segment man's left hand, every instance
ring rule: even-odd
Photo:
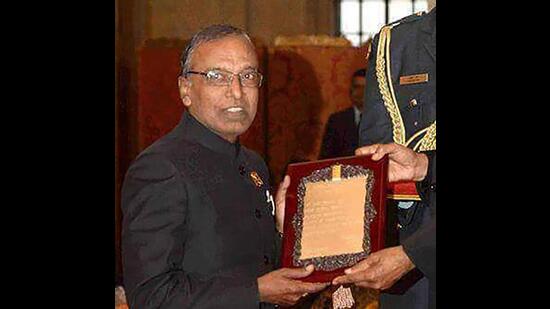
[[[401,245],[396,247],[392,247],[375,252],[371,254],[364,260],[345,271],[346,275],[340,276],[333,280],[333,285],[352,283],[361,287],[382,290],[389,288],[398,280],[415,267],[412,262],[406,254]]]

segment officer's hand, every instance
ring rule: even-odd
[[[302,282],[294,279],[302,278],[306,277],[312,273],[314,269],[313,265],[308,265],[307,267],[301,268],[282,268],[271,272],[259,278],[258,279],[258,286],[260,297],[260,301],[275,304],[286,306],[290,306],[296,304],[301,297],[305,296],[309,293],[315,293],[322,290],[328,286],[331,282],[323,283],[316,283]]]
[[[284,180],[280,184],[276,194],[275,200],[276,206],[276,227],[279,232],[283,234],[283,229],[285,209],[285,203],[286,193],[290,184],[290,177],[287,175],[285,175]]]
[[[406,254],[402,246],[386,248],[385,249],[372,253],[368,257],[351,268],[345,270],[346,275],[337,277],[333,280],[333,284],[337,285],[349,283],[353,283],[361,287],[381,290],[389,288],[398,280],[415,267],[412,262]]]
[[[389,159],[389,168],[388,177],[389,182],[406,181],[422,181],[427,174],[428,166],[428,159],[426,155],[421,153],[418,153],[402,145],[393,143],[389,144],[374,144],[356,149],[355,154],[358,155],[372,155],[372,159],[376,161],[380,159],[385,155],[388,155]]]

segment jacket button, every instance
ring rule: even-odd
[[[411,101],[410,99],[409,106],[412,108],[418,105],[418,104],[416,99],[412,99]]]
[[[255,216],[259,219],[260,219],[262,215],[261,216],[261,211],[258,209],[256,209],[255,212]]]
[[[264,264],[268,265],[269,263],[269,257],[266,255],[264,255]]]

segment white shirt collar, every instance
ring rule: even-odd
[[[353,106],[354,112],[354,116],[355,124],[358,125],[360,120],[361,111],[354,105]]]

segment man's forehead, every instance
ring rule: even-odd
[[[256,68],[258,65],[258,61],[255,49],[254,47],[248,39],[242,36],[230,36],[223,38],[207,42],[206,42],[198,46],[195,52],[196,56],[192,61],[194,66],[198,66],[212,68],[224,68],[229,69],[230,67],[249,68]]]

